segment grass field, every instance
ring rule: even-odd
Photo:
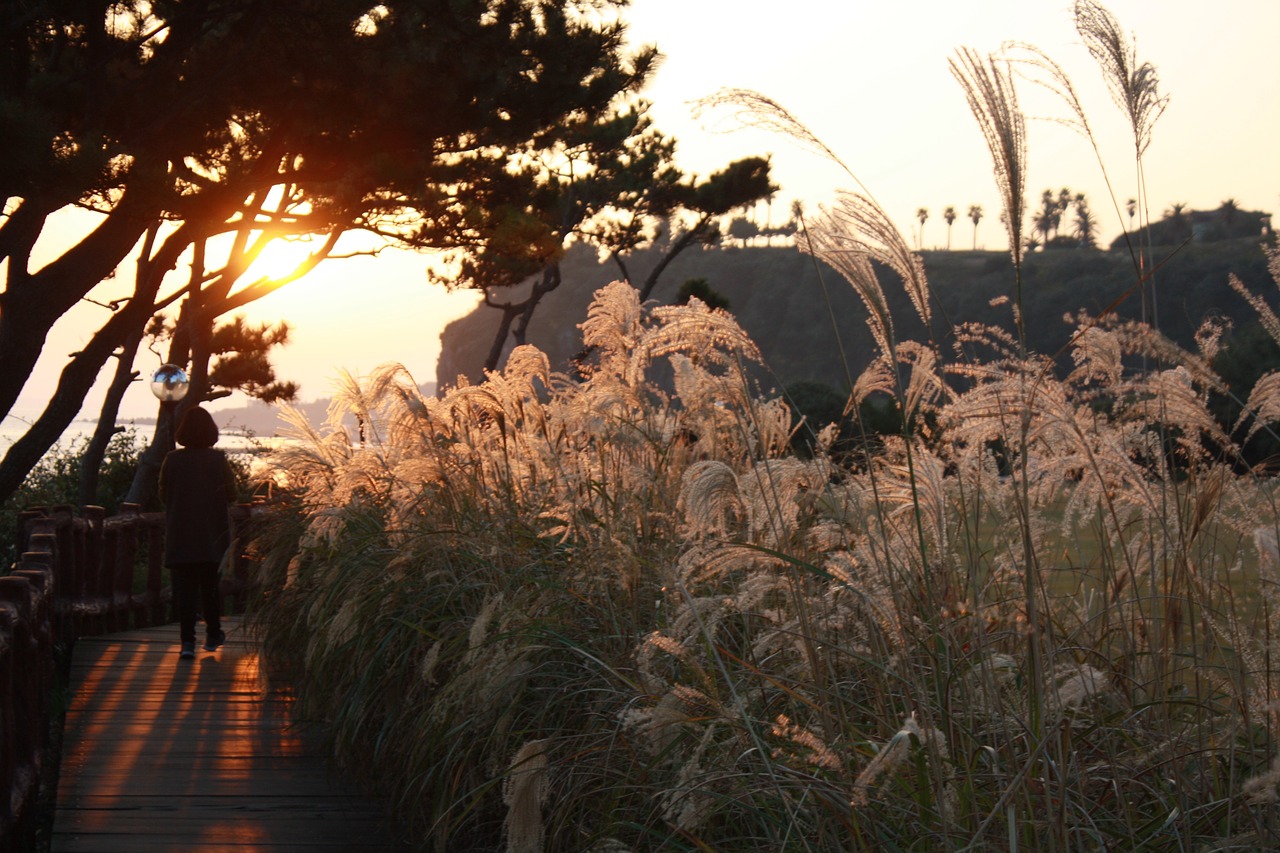
[[[990,304],[991,321],[952,328],[953,350],[900,336],[880,278],[885,269],[924,328],[936,319],[923,264],[868,194],[848,192],[801,234],[800,245],[838,272],[859,297],[877,354],[867,365],[849,365],[848,414],[874,394],[892,398],[895,429],[842,442],[836,425],[808,434],[809,453],[794,454],[792,407],[752,381],[761,353],[731,315],[701,305],[643,307],[625,282],[599,289],[580,329],[589,359],[567,376],[532,346],[515,349],[502,372],[425,399],[403,368],[392,366],[339,394],[337,408],[361,416],[369,442],[354,446],[341,426],[296,423],[297,441],[273,456],[291,501],[255,545],[269,593],[254,618],[271,656],[294,667],[303,711],[327,723],[336,759],[389,794],[426,849],[534,851],[1256,850],[1280,847],[1276,653],[1278,515],[1273,481],[1243,463],[1242,443],[1280,418],[1280,378],[1263,376],[1232,424],[1215,419],[1208,401],[1228,389],[1212,367],[1225,329],[1211,320],[1182,348],[1149,322],[1076,314],[1066,362],[1029,346],[1022,311],[1025,208],[1023,119],[1014,96],[1018,64],[961,50],[952,64],[992,152],[1012,248],[1008,294]],[[1136,141],[1145,140],[1162,102],[1153,68],[1138,64],[1119,25],[1095,2],[1076,3],[1077,30],[1130,103]],[[777,103],[739,93],[739,109],[824,151]],[[1077,109],[1050,60],[1033,52],[1029,62]],[[1262,325],[1280,340],[1280,321],[1257,299]],[[1280,257],[1269,249],[1270,273],[1280,283]]]

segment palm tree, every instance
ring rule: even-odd
[[[1192,230],[1185,213],[1188,207],[1188,203],[1182,202],[1172,204],[1169,210],[1165,211],[1165,216],[1169,222],[1169,234],[1176,240],[1182,240],[1191,236]]]
[[[1096,248],[1097,220],[1089,208],[1085,197],[1083,193],[1076,195],[1075,206],[1076,218],[1075,216],[1074,234],[1082,248]]]
[[[944,211],[943,217],[947,224],[947,240],[946,247],[947,251],[951,251],[951,231],[952,225],[957,216],[954,206],[947,206]]]
[[[1073,203],[1073,197],[1069,189],[1064,187],[1059,191],[1056,207],[1056,212],[1053,219],[1054,233],[1055,237],[1059,234],[1062,216],[1069,209]]]
[[[969,207],[968,214],[972,222],[974,227],[973,250],[976,251],[977,243],[977,233],[978,225],[983,216],[983,211],[980,205],[973,204]]]
[[[918,248],[923,248],[923,227],[929,216],[927,208],[922,207],[917,210],[916,215],[917,218],[920,222],[920,233],[918,239]]]
[[[801,199],[794,199],[790,206],[790,215],[791,217],[789,225],[793,231],[798,232],[802,230],[804,217],[804,205]]]
[[[1232,225],[1234,225],[1240,209],[1237,201],[1233,198],[1228,198],[1222,202],[1219,209],[1221,218],[1226,226],[1229,234]]]
[[[1036,242],[1036,246],[1047,247],[1056,227],[1056,219],[1060,217],[1057,199],[1051,189],[1046,189],[1042,192],[1041,203],[1041,208],[1033,220],[1033,232],[1041,235]],[[1034,252],[1034,247],[1029,250]]]

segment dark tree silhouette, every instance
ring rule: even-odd
[[[977,236],[978,226],[983,216],[983,210],[981,205],[972,204],[968,210],[968,215],[972,222],[974,227],[973,250],[977,250]]]
[[[1096,248],[1098,223],[1096,217],[1089,208],[1085,194],[1081,193],[1075,197],[1074,203],[1075,217],[1073,231],[1073,235],[1081,248]]]
[[[35,0],[5,13],[0,72],[0,130],[6,143],[0,169],[6,216],[0,223],[0,260],[7,261],[0,316],[0,416],[8,414],[38,359],[52,325],[141,247],[133,277],[116,277],[111,315],[66,365],[42,416],[0,461],[0,498],[9,494],[73,418],[102,367],[113,356],[128,362],[151,315],[189,289],[239,281],[243,269],[194,270],[174,293],[166,278],[189,249],[219,235],[243,235],[247,257],[259,238],[363,230],[410,245],[420,245],[413,221],[474,203],[474,189],[528,155],[556,149],[576,117],[599,115],[646,78],[657,52],[650,47],[628,53],[624,26],[581,14],[571,0],[497,0],[464,4],[435,0],[391,0],[378,6],[352,0],[245,0],[232,4],[188,0],[161,3],[65,3]],[[73,207],[96,212],[97,224],[43,267],[31,262],[35,241],[59,212]],[[211,295],[198,312],[203,329],[216,317]],[[263,291],[251,282],[242,296],[229,292],[221,308]],[[284,208],[266,203],[278,195],[288,200]]]
[[[1237,201],[1233,198],[1229,198],[1221,202],[1219,209],[1220,216],[1229,233],[1235,224],[1239,215],[1240,209]]]
[[[671,261],[688,247],[720,240],[720,219],[775,192],[766,158],[744,158],[703,179],[687,174],[673,163],[674,141],[655,130],[646,116],[647,104],[639,102],[566,129],[567,142],[551,161],[530,164],[520,174],[507,174],[486,184],[484,201],[460,210],[457,222],[442,221],[443,231],[430,239],[449,248],[459,271],[452,285],[481,290],[485,304],[499,312],[499,321],[483,368],[495,371],[508,347],[524,344],[535,310],[543,298],[562,284],[561,259],[573,241],[594,243],[617,266],[622,277],[639,289],[642,300],[647,300]],[[627,260],[634,251],[657,244],[663,249],[658,263],[639,282],[632,277]]]
[[[693,298],[697,298],[712,309],[730,310],[730,301],[711,287],[706,279],[700,277],[686,280],[680,287],[674,305],[686,305]]]

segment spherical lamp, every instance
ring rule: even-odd
[[[154,396],[163,403],[175,403],[183,399],[188,392],[190,386],[188,374],[180,367],[173,364],[167,363],[160,366],[151,376],[150,387]]]

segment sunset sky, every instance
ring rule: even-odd
[[[786,220],[791,200],[801,198],[810,212],[852,181],[839,168],[783,139],[755,131],[722,133],[691,117],[689,102],[726,87],[757,89],[785,106],[845,161],[915,245],[919,228],[914,211],[923,206],[931,212],[923,233],[924,247],[943,247],[947,238],[942,209],[953,205],[959,214],[951,239],[955,249],[972,246],[974,231],[964,213],[976,202],[987,212],[976,237],[981,247],[1003,246],[990,159],[958,85],[948,71],[947,61],[961,45],[990,53],[1009,40],[1029,42],[1049,53],[1073,78],[1098,133],[1118,204],[1137,194],[1131,135],[1072,25],[1070,3],[1057,0],[915,0],[909,3],[853,0],[635,0],[627,15],[636,42],[656,42],[666,58],[649,90],[657,126],[679,139],[678,159],[687,170],[705,174],[740,156],[770,153],[780,193],[771,210],[775,222]],[[1280,209],[1280,65],[1274,43],[1280,28],[1280,3],[1273,0],[1112,0],[1107,6],[1136,38],[1139,59],[1154,63],[1170,105],[1158,124],[1144,165],[1152,219],[1176,201],[1207,210],[1232,197],[1245,209]],[[293,343],[276,358],[281,377],[301,382],[303,400],[327,396],[339,368],[363,375],[382,362],[402,361],[420,381],[434,380],[442,325],[475,303],[470,294],[447,297],[427,285],[419,256],[390,252],[379,258],[332,262],[251,308],[251,320],[288,320],[294,327]],[[1029,184],[1036,198],[1045,187],[1087,193],[1107,243],[1122,227],[1091,148],[1079,135],[1050,121],[1036,121],[1029,131]],[[66,355],[88,336],[86,324],[101,322],[100,309],[84,305],[58,329],[47,360],[19,403],[19,413],[34,415]],[[1028,115],[1062,115],[1059,105],[1024,87],[1021,102]],[[155,404],[141,385],[129,394],[125,416],[151,415]],[[137,367],[148,374],[160,360],[144,351]],[[98,406],[97,392],[86,402],[86,414]]]

